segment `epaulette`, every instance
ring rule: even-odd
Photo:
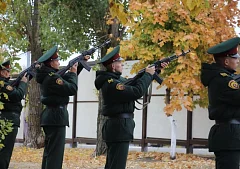
[[[220,73],[220,75],[224,77],[228,77],[229,75],[226,73]]]
[[[108,83],[113,83],[113,79],[111,78],[112,79],[108,79]]]
[[[49,76],[53,76],[55,73],[54,72],[50,72],[49,75]]]

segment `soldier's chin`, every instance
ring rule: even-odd
[[[121,76],[122,74],[122,72],[118,71],[117,71]]]

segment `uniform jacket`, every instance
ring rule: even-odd
[[[56,74],[56,70],[46,66],[42,66],[41,68],[37,70],[36,79],[39,84],[40,82],[41,96],[41,101],[46,107],[42,113],[41,120],[41,126],[69,126],[69,120],[67,108],[67,105],[69,101],[69,96],[72,96],[76,94],[78,88],[77,85],[77,77],[76,73],[70,72],[66,73],[62,78],[60,75]]]
[[[103,97],[103,116],[114,116],[115,114],[128,113],[133,113],[135,106],[135,100],[139,99],[146,93],[149,86],[152,80],[152,75],[146,73],[140,78],[139,78],[134,86],[124,85],[122,84],[126,79],[122,77],[120,73],[116,73],[104,71],[98,71],[97,76],[95,81],[95,85],[98,90],[101,89]],[[133,132],[135,125],[134,120],[130,118],[111,118],[106,121],[103,127],[103,139],[108,142],[124,141],[128,141],[133,139]]]
[[[13,87],[9,85],[9,79],[4,78],[0,77],[0,81],[4,81],[4,85],[1,89],[1,99],[0,99],[4,104],[4,108],[5,109],[1,110],[0,119],[7,119],[12,121],[14,125],[19,127],[20,125],[20,117],[22,109],[22,106],[21,101],[24,97],[26,91],[27,85],[27,83],[20,81],[19,85],[17,87]],[[8,98],[5,98],[2,93],[6,93],[8,96]]]
[[[223,68],[215,63],[211,64],[206,64],[206,63],[202,65],[201,76],[201,80],[204,86],[208,87],[209,107],[209,118],[212,120],[217,120],[223,122],[223,124],[217,124],[213,126],[210,130],[209,137],[209,150],[212,151],[227,150],[231,150],[240,149],[240,124],[232,124],[226,123],[232,119],[240,119],[240,91],[239,86],[236,81],[233,80],[234,73],[235,71]]]

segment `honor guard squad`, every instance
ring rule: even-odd
[[[45,135],[45,144],[42,162],[42,169],[62,169],[62,165],[64,153],[65,142],[66,126],[69,126],[69,118],[67,109],[67,105],[69,101],[69,96],[72,96],[76,94],[78,88],[77,83],[77,76],[83,68],[82,65],[77,63],[72,66],[69,71],[62,76],[56,73],[59,69],[60,64],[59,61],[59,57],[58,53],[57,46],[55,46],[38,59],[38,63],[42,63],[42,66],[37,70],[36,81],[40,84],[41,94],[41,101],[46,107],[43,111],[41,117],[41,125],[43,128]],[[86,56],[85,59],[88,60],[90,56]]]
[[[20,127],[20,116],[22,108],[21,100],[23,99],[26,92],[27,84],[27,77],[23,76],[19,84],[15,87],[13,87],[9,85],[10,73],[11,66],[9,60],[0,65],[0,81],[5,83],[4,84],[4,85],[1,89],[1,93],[6,93],[8,96],[8,98],[1,96],[1,100],[4,104],[4,108],[0,113],[0,119],[3,120],[9,120],[12,124],[13,122],[13,131],[7,134],[3,142],[4,146],[0,151],[0,169],[8,169],[14,146],[15,141],[18,131],[18,127]]]
[[[129,143],[133,140],[133,134],[135,126],[134,117],[135,100],[141,98],[146,92],[153,79],[153,75],[155,71],[155,67],[146,67],[146,70],[142,77],[137,80],[135,86],[124,85],[123,82],[127,80],[121,76],[123,67],[122,59],[119,54],[120,46],[117,46],[108,54],[102,58],[100,62],[106,67],[106,71],[98,71],[97,76],[95,81],[95,85],[98,90],[102,89],[103,101],[103,115],[108,117],[108,119],[105,123],[102,129],[103,140],[106,142],[108,150],[107,151],[107,157],[105,167],[105,169],[125,169],[129,147]],[[168,64],[165,63],[161,65],[164,67]]]
[[[240,38],[236,37],[223,42],[212,47],[206,52],[213,55],[215,62],[211,64],[203,63],[201,73],[201,80],[204,86],[208,87],[209,107],[209,116],[210,120],[215,120],[215,125],[212,126],[210,130],[208,139],[209,143],[209,151],[214,152],[215,156],[216,165],[216,169],[239,169],[240,155],[240,92],[239,85],[234,79],[234,74],[239,63],[238,46],[240,42]]]

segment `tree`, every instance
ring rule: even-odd
[[[135,72],[153,61],[170,55],[174,53],[178,54],[183,50],[191,49],[192,51],[188,56],[179,58],[177,62],[171,63],[167,69],[162,74],[165,78],[163,83],[167,88],[171,89],[171,98],[170,103],[164,109],[166,114],[170,115],[175,111],[181,111],[182,105],[189,110],[193,110],[197,103],[202,107],[206,107],[208,102],[207,99],[206,90],[201,83],[199,75],[202,62],[213,62],[212,56],[205,54],[208,48],[222,41],[230,38],[236,36],[234,29],[236,25],[240,26],[240,12],[237,6],[238,1],[216,0],[203,1],[199,0],[163,0],[139,0],[137,1],[129,1],[129,10],[122,10],[112,5],[112,11],[123,23],[127,20],[128,32],[132,38],[121,42],[122,47],[121,53],[123,57],[139,58],[139,63],[135,64],[132,72]],[[110,0],[111,3],[118,4],[116,1]],[[193,95],[198,95],[198,98],[193,99]]]
[[[28,1],[16,0],[11,2],[11,5],[5,17],[10,23],[6,23],[4,26],[4,31],[14,30],[15,35],[8,33],[8,40],[6,44],[13,52],[21,51],[25,52],[31,49],[32,58],[32,62],[38,59],[42,55],[43,51],[47,50],[57,43],[59,46],[59,52],[62,58],[65,59],[71,54],[84,50],[89,47],[90,44],[94,45],[94,44],[103,42],[108,36],[108,26],[107,26],[104,18],[107,7],[107,1],[100,1],[91,0],[83,1],[65,0],[67,1],[56,0],[52,1],[48,0],[43,1],[37,0]],[[43,141],[39,124],[40,118],[40,114],[42,110],[42,105],[40,104],[40,98],[39,87],[33,79],[29,87],[29,114],[27,118],[29,126],[28,137],[27,143],[28,141],[32,147],[40,147],[42,142]],[[103,49],[103,53],[107,49]]]

